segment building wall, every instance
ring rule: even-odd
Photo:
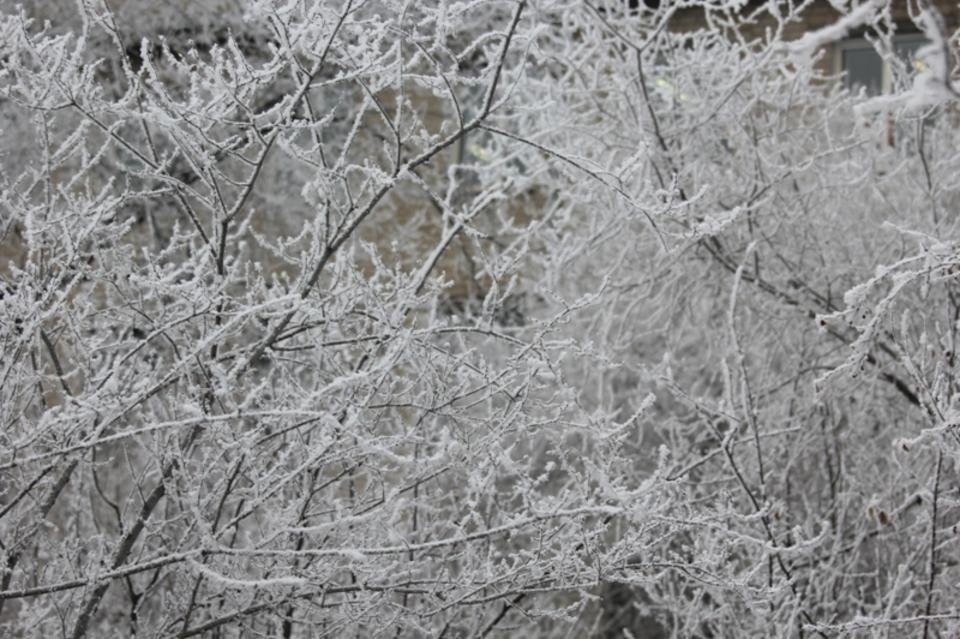
[[[802,11],[798,19],[785,25],[784,34],[786,40],[797,40],[807,33],[835,23],[842,15],[826,0],[817,0]],[[747,38],[761,39],[776,26],[776,19],[763,7],[768,3],[752,0],[740,13],[738,25]],[[890,15],[898,28],[898,33],[911,33],[919,31],[910,17],[918,12],[916,0],[893,0],[889,2]],[[670,26],[677,33],[693,33],[708,26],[703,9],[684,9],[675,14]],[[960,3],[948,0],[930,0],[944,18],[948,32],[953,33],[960,24]],[[836,47],[828,47],[819,62],[821,71],[831,74],[837,70]],[[864,28],[852,30],[848,37],[861,37],[864,33]],[[748,22],[741,21],[748,17],[754,18]]]

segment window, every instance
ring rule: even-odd
[[[915,58],[917,51],[928,41],[919,33],[901,36],[894,36],[893,47],[897,60],[902,64],[902,68],[893,69],[880,55],[869,41],[862,39],[849,39],[838,44],[835,57],[838,71],[843,73],[844,85],[850,89],[864,88],[868,95],[877,95],[892,91],[895,79],[904,71],[910,72],[918,68],[922,63]]]

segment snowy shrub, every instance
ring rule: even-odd
[[[0,625],[8,636],[112,637],[529,636],[953,636],[960,628],[956,537],[960,407],[955,376],[960,307],[954,36],[934,8],[922,1],[913,21],[929,41],[914,75],[888,95],[867,97],[823,74],[823,50],[854,28],[867,28],[890,63],[888,3],[843,4],[838,24],[789,40],[808,3],[627,2],[531,1],[251,0],[152,3],[145,0],[38,1],[21,7],[0,2],[0,562]],[[672,25],[699,15],[693,32]]]

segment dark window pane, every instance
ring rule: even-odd
[[[916,55],[916,52],[923,46],[929,42],[925,39],[919,36],[906,39],[898,40],[894,42],[894,49],[897,57],[906,62],[912,62]]]
[[[845,74],[845,85],[849,88],[864,87],[869,95],[878,95],[881,91],[882,85],[883,63],[878,53],[871,47],[843,49],[842,63]]]
[[[929,43],[925,38],[918,36],[913,36],[908,39],[902,39],[894,42],[894,50],[897,57],[902,61],[908,77],[914,73],[923,69],[923,65],[916,57],[918,50]]]

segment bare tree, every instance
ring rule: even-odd
[[[448,2],[262,0],[155,4],[141,0],[48,1],[24,8],[0,4],[0,453],[0,625],[10,635],[187,637],[458,636],[952,636],[960,627],[956,593],[957,333],[957,138],[952,69],[956,37],[930,2],[911,15],[928,41],[911,73],[890,45],[895,24],[883,2],[851,6],[832,27],[787,39],[812,3],[638,3],[555,0]],[[896,74],[895,93],[870,98],[823,74],[822,47],[861,27]]]

